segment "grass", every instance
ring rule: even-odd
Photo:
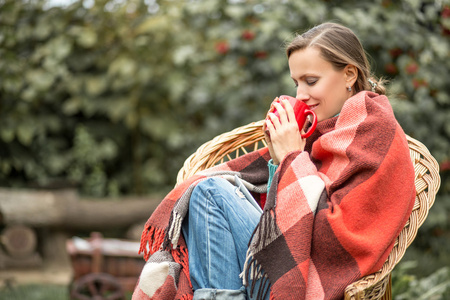
[[[9,287],[4,287],[0,289],[0,300],[69,300],[69,289],[67,286],[59,285],[45,285],[31,284],[29,285],[24,285]],[[126,298],[131,300],[132,292],[125,292]]]
[[[5,287],[0,290],[0,300],[63,300],[69,300],[69,291],[67,286],[55,285],[32,285],[24,285],[9,287]]]

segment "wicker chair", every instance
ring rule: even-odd
[[[391,290],[391,271],[404,255],[406,249],[413,241],[419,228],[424,222],[433,203],[440,184],[439,168],[438,164],[424,145],[411,137],[407,136],[411,157],[415,170],[416,200],[411,214],[407,223],[398,237],[395,245],[381,269],[375,273],[369,275],[347,286],[345,293],[345,299],[392,299]],[[185,162],[177,177],[177,184],[197,172],[260,148],[266,146],[261,128],[264,121],[259,121],[235,129],[229,132],[220,135],[199,147]]]

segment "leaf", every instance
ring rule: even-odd
[[[450,48],[449,43],[444,43],[440,38],[433,36],[431,36],[429,40],[431,48],[435,51],[434,52],[439,58],[444,59],[449,59]]]
[[[114,60],[109,67],[108,72],[109,76],[118,76],[126,78],[128,78],[134,74],[136,72],[137,66],[134,60],[126,56],[120,56]]]
[[[145,118],[141,120],[140,125],[145,133],[146,133],[151,137],[158,139],[163,139],[169,135],[172,125],[167,123],[165,119],[159,118],[153,115]]]
[[[38,93],[37,93],[36,89],[35,89],[31,86],[22,91],[21,95],[22,99],[26,101],[31,102],[35,99]]]
[[[160,30],[170,25],[169,20],[170,19],[165,16],[150,16],[147,18],[137,26],[134,32],[137,35],[148,33],[155,31]]]
[[[86,89],[87,93],[91,96],[97,96],[104,92],[107,86],[107,79],[103,76],[90,76],[86,78]]]
[[[150,182],[154,184],[160,184],[164,181],[165,177],[163,173],[159,171],[161,166],[157,159],[153,158],[148,160],[144,163],[143,170],[143,176]]]
[[[54,81],[54,77],[50,74],[41,69],[32,69],[28,71],[27,71],[26,75],[25,75],[28,82],[30,84],[38,91],[45,91],[49,89],[52,85]]]
[[[88,27],[81,29],[78,35],[77,42],[79,45],[85,48],[90,48],[94,46],[97,41],[97,34],[95,31]]]
[[[138,123],[139,121],[139,117],[137,113],[133,111],[129,111],[125,116],[125,123],[129,129],[134,129]]]
[[[22,144],[27,146],[31,144],[35,132],[35,128],[31,123],[27,122],[22,122],[17,128],[16,134],[18,139]]]
[[[14,130],[12,128],[8,128],[4,126],[3,125],[0,131],[0,135],[2,139],[5,143],[9,143],[13,140],[15,135],[14,134]]]
[[[184,64],[189,58],[195,54],[195,48],[191,45],[186,45],[184,46],[183,46],[174,51],[173,58],[175,64],[179,66]]]
[[[100,152],[103,159],[104,160],[109,160],[113,158],[117,155],[118,149],[116,143],[109,139],[104,139],[100,144],[98,148],[99,153]]]
[[[52,30],[52,28],[45,18],[42,18],[34,28],[33,36],[40,40],[45,40],[51,34]]]
[[[79,112],[81,108],[83,100],[78,97],[72,97],[64,102],[63,107],[63,112],[67,115],[73,115]]]
[[[62,60],[68,56],[71,53],[72,49],[72,45],[69,39],[64,36],[58,36],[58,37],[54,39],[49,43],[47,47],[49,48],[48,51],[47,55],[49,55],[53,57],[58,60]]]
[[[131,102],[129,98],[123,97],[117,97],[109,99],[109,103],[106,107],[106,110],[112,122],[117,122],[123,119],[127,115],[130,110],[132,110]]]

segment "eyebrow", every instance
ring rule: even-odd
[[[320,77],[320,75],[306,74],[303,75],[298,78],[301,79],[302,79],[306,77]],[[297,80],[292,76],[290,76],[292,80]]]

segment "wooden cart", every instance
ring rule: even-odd
[[[100,233],[94,231],[89,239],[83,239],[78,237],[74,237],[66,242],[67,250],[70,256],[74,273],[74,277],[70,289],[70,297],[74,300],[120,300],[125,299],[125,293],[133,291],[145,262],[142,256],[138,254],[139,246],[139,242],[124,240],[103,238]]]

